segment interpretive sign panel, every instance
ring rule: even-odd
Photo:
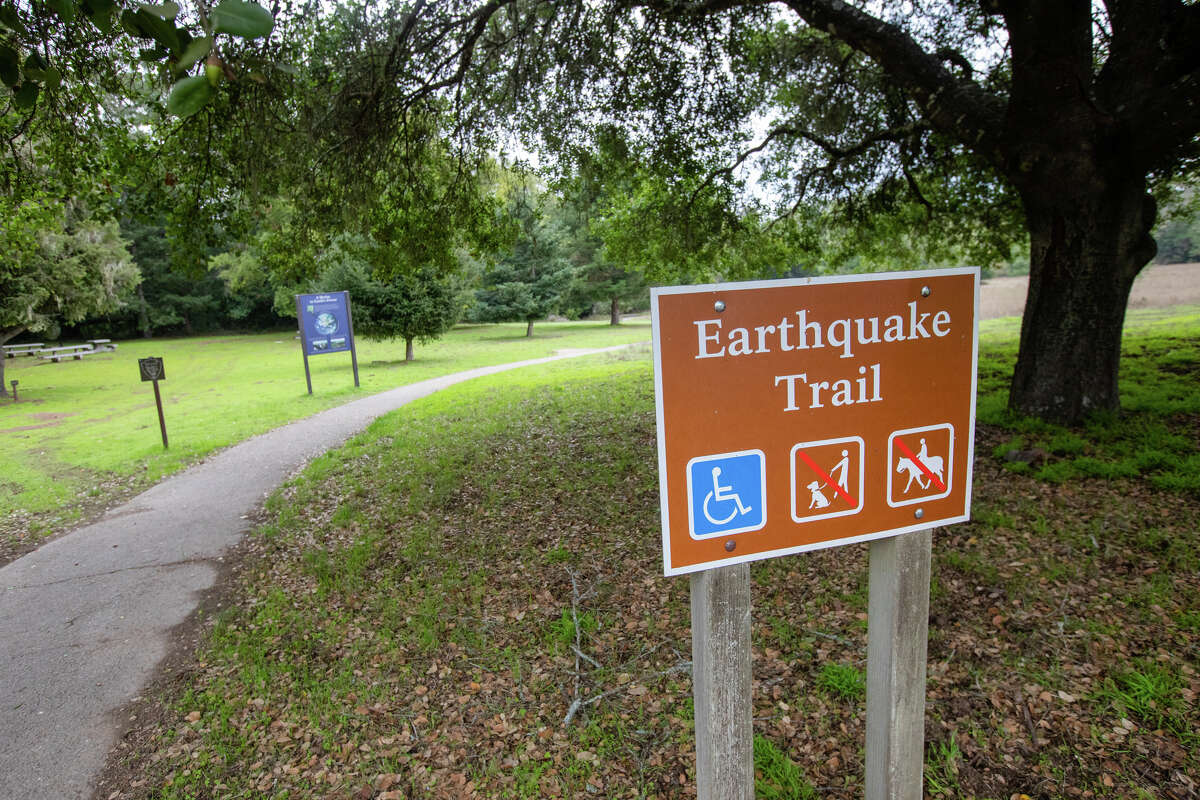
[[[311,372],[308,361],[310,355],[329,353],[350,350],[355,387],[359,387],[359,379],[353,331],[353,323],[348,292],[342,291],[333,293],[295,295],[296,308],[298,317],[308,394],[312,394]]]
[[[887,536],[966,520],[969,516],[977,357],[978,268],[964,268],[883,274],[652,289],[652,303],[664,572],[670,575]]]
[[[314,355],[349,350],[353,344],[349,310],[348,292],[297,295],[297,304],[300,320],[300,328],[306,355]]]
[[[138,360],[140,377],[142,382],[155,381],[165,379],[165,371],[163,358],[159,357],[151,357],[147,358],[139,358]]]

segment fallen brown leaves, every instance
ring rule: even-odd
[[[109,797],[602,798],[694,796],[687,581],[661,578],[652,407],[644,384],[625,378],[608,385],[568,388],[568,397],[535,394],[514,404],[497,430],[475,430],[469,417],[430,422],[426,440],[398,426],[379,447],[354,447],[328,475],[289,487],[248,559],[239,609],[218,626],[187,687],[165,697],[167,723],[142,732],[145,745],[129,759],[130,780]],[[930,796],[991,798],[1196,797],[1197,776],[1197,622],[1198,502],[1132,484],[1080,483],[1050,487],[1006,471],[988,456],[976,465],[976,521],[936,533],[928,667],[927,792]],[[820,669],[830,663],[864,666],[866,624],[866,548],[846,547],[754,565],[754,727],[797,763],[823,798],[862,796],[863,699],[841,699],[817,687]],[[1136,663],[1162,664],[1181,678],[1175,713],[1191,724],[1192,735],[1148,724],[1103,694],[1116,675]],[[999,435],[984,429],[977,452],[990,453]],[[604,400],[635,395],[614,413]]]

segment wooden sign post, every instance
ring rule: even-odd
[[[845,277],[660,288],[651,292],[664,573],[692,575],[693,670],[699,800],[753,797],[752,731],[750,724],[750,607],[748,561],[857,542],[871,541],[868,676],[867,798],[872,800],[920,798],[931,528],[969,519],[973,455],[979,270],[967,268]]]
[[[754,800],[754,778],[751,695],[751,609],[749,564],[739,564],[716,569],[697,572],[691,576],[691,604],[693,673],[698,797],[726,800]]]
[[[139,358],[139,371],[142,382],[152,381],[160,426],[160,430],[164,449],[168,449],[168,439],[160,391],[158,381],[165,378],[165,369],[162,357]]]

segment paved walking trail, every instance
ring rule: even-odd
[[[476,369],[405,386],[330,409],[236,445],[146,491],[93,523],[54,541],[0,569],[0,800],[88,798],[107,753],[124,728],[116,713],[145,688],[168,651],[171,631],[191,614],[218,577],[221,558],[250,528],[247,518],[270,492],[306,461],[340,444],[380,415],[456,383],[506,370],[625,347],[617,346]]]

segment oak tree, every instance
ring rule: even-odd
[[[1193,169],[1200,151],[1200,5],[1182,0],[964,0],[883,4],[837,0],[623,0],[559,2],[532,0],[459,0],[397,4],[371,105],[384,116],[410,102],[440,96],[469,127],[518,122],[548,150],[566,154],[602,122],[622,125],[664,162],[694,153],[707,153],[716,181],[734,178],[733,167],[759,156],[793,203],[851,198],[901,184],[919,199],[921,169],[949,169],[1019,210],[1031,242],[1030,285],[1009,402],[1014,411],[1072,423],[1093,411],[1120,407],[1117,384],[1122,324],[1133,278],[1154,257],[1155,185]]]

